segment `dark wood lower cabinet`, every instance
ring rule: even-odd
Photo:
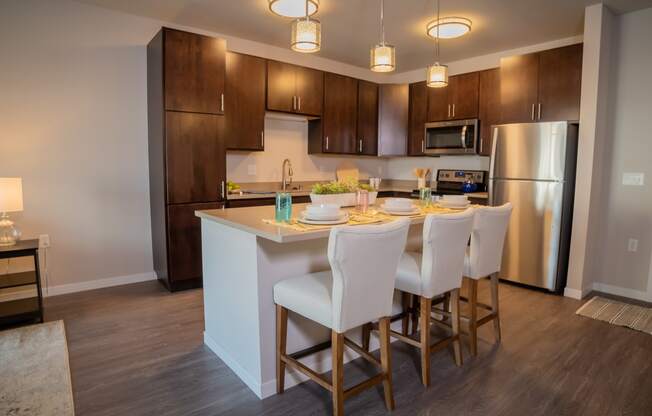
[[[202,257],[201,234],[201,220],[195,216],[195,211],[202,210],[218,209],[223,207],[223,203],[201,203],[199,204],[191,204],[169,205],[167,209],[168,229],[168,281],[163,281],[170,290],[179,290],[191,287],[202,287]]]

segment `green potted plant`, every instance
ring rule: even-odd
[[[356,196],[358,190],[365,190],[369,192],[369,203],[374,204],[378,193],[369,184],[360,184],[356,181],[345,181],[339,182],[333,181],[328,183],[318,183],[313,186],[310,197],[313,204],[336,204],[343,207],[356,205]]]

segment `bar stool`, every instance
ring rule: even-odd
[[[468,324],[470,343],[470,351],[473,356],[477,356],[477,331],[479,327],[493,320],[494,331],[496,342],[500,342],[501,337],[499,313],[498,284],[498,275],[501,265],[505,237],[512,210],[512,203],[507,203],[498,207],[484,207],[476,209],[475,217],[471,237],[471,244],[464,261],[464,275],[469,287],[468,298],[460,298],[470,304],[470,314],[468,318]],[[478,281],[485,278],[490,278],[491,299],[492,305],[487,305],[478,301]],[[478,307],[491,312],[478,320]]]
[[[319,272],[283,280],[274,286],[274,300],[276,304],[277,340],[277,393],[283,393],[285,370],[286,365],[300,371],[332,393],[333,415],[343,415],[343,400],[381,382],[384,388],[385,404],[390,411],[394,406],[391,377],[391,365],[389,349],[389,328],[393,297],[395,276],[400,257],[405,247],[410,221],[404,219],[387,224],[333,228],[329,234],[328,255],[331,271]],[[288,309],[331,329],[332,377],[330,381],[298,361],[298,357],[286,354]],[[343,389],[343,348],[345,344],[363,357],[381,368],[381,373],[348,389]],[[343,335],[346,331],[375,320],[380,321],[380,361]]]
[[[429,215],[425,219],[423,231],[423,246],[422,253],[414,252],[405,252],[401,257],[396,278],[396,289],[419,297],[419,326],[420,336],[418,340],[408,336],[404,319],[403,332],[390,331],[391,336],[420,349],[421,354],[422,380],[425,387],[430,385],[430,355],[453,343],[456,365],[462,365],[462,358],[459,334],[459,292],[462,282],[465,251],[473,225],[474,209],[469,209],[461,213]],[[432,316],[433,299],[450,294],[449,303],[451,307],[451,336],[432,344],[430,342],[430,324],[437,322]],[[438,313],[444,311],[434,310]]]

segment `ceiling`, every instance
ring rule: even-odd
[[[584,9],[586,5],[597,3],[597,0],[441,0],[441,16],[459,15],[473,20],[473,32],[461,38],[441,41],[441,61],[448,62],[582,34]],[[85,3],[178,24],[217,32],[277,46],[288,47],[290,35],[290,19],[277,16],[268,11],[267,0],[77,0]],[[320,11],[315,15],[322,23],[322,47],[319,56],[362,67],[369,66],[369,48],[379,41],[379,0],[320,0]],[[430,64],[434,58],[433,42],[425,34],[426,23],[434,17],[435,0],[385,0],[386,41],[396,46],[397,73],[420,68]],[[652,0],[603,0],[616,14],[652,7]]]

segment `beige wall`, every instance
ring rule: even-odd
[[[644,10],[617,16],[612,38],[614,50],[611,56],[611,64],[607,136],[605,153],[607,157],[602,176],[603,190],[601,201],[603,212],[599,226],[602,233],[593,251],[592,261],[596,266],[593,271],[595,289],[652,301],[651,265],[652,253],[652,189],[649,184],[652,179],[652,130],[649,125],[652,112],[652,45],[652,7]],[[621,181],[624,172],[639,172],[645,174],[645,186],[624,186]],[[627,246],[630,237],[638,240],[638,252],[627,252]]]

